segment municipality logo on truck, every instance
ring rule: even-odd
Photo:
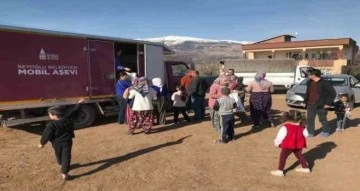
[[[18,75],[39,76],[57,75],[58,76],[67,76],[78,75],[78,66],[74,65],[62,65],[54,64],[46,65],[42,64],[21,64],[17,66],[18,71]],[[59,61],[59,55],[57,54],[52,54],[46,53],[46,51],[42,48],[41,48],[38,56],[40,61]]]
[[[44,60],[42,61],[49,60],[54,60],[58,61],[59,59],[59,55],[57,54],[47,54],[43,48],[41,48],[39,55],[39,60]]]

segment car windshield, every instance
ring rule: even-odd
[[[299,83],[301,84],[299,85],[306,85],[308,83],[309,79],[305,79]]]
[[[323,79],[328,81],[333,86],[347,86],[348,84],[348,82],[346,78],[342,77],[331,77],[325,76],[327,77],[323,77]],[[309,79],[305,79],[299,84],[302,85],[306,85],[308,83]]]
[[[343,77],[323,77],[324,80],[326,80],[330,82],[332,86],[347,86],[348,84],[347,79]]]

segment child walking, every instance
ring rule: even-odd
[[[185,87],[180,85],[179,84],[176,88],[177,92],[174,92],[171,97],[172,101],[173,101],[174,117],[174,124],[178,124],[179,123],[178,118],[180,112],[181,112],[184,118],[189,122],[190,122],[190,119],[186,111],[186,105],[188,100],[188,96],[187,96]]]
[[[305,116],[300,112],[296,110],[291,110],[284,113],[283,117],[285,122],[283,127],[279,131],[275,140],[274,141],[275,146],[281,147],[280,157],[279,162],[278,169],[274,171],[271,171],[271,174],[275,176],[284,176],[284,168],[288,157],[292,152],[299,161],[302,166],[302,168],[295,169],[297,172],[310,173],[310,169],[309,168],[306,160],[302,154],[302,149],[306,147],[306,137],[308,136],[308,132],[304,125],[305,121]]]
[[[83,98],[81,98],[76,106],[68,113],[65,112],[65,106],[58,106],[50,107],[48,110],[49,117],[52,121],[47,124],[43,133],[40,141],[39,148],[43,148],[45,144],[49,141],[51,142],[56,155],[57,162],[61,167],[62,178],[66,180],[67,179],[71,161],[72,140],[75,136],[74,131],[74,123],[73,121],[76,117],[80,108],[80,104],[86,100]]]
[[[349,102],[349,98],[348,94],[343,94],[340,96],[340,100],[335,103],[335,113],[337,116],[337,126],[336,130],[337,132],[341,132],[344,131],[346,119],[351,116],[351,111],[350,113],[351,108]]]
[[[231,90],[227,87],[223,87],[221,90],[222,96],[218,99],[215,101],[214,110],[218,110],[220,117],[220,123],[221,129],[220,140],[216,141],[219,143],[223,143],[224,144],[228,142],[229,141],[234,140],[234,118],[233,109],[237,108],[236,101],[228,95],[231,93]]]

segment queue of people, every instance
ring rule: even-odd
[[[125,71],[119,73],[119,78],[116,84],[116,97],[119,107],[118,123],[123,124],[127,123],[128,129],[126,133],[132,136],[137,128],[142,128],[145,134],[150,134],[155,120],[159,124],[166,124],[166,112],[171,98],[173,102],[174,124],[179,124],[179,114],[181,113],[187,122],[203,120],[205,116],[205,95],[208,88],[206,81],[202,78],[197,70],[189,70],[186,76],[181,79],[181,84],[177,86],[176,91],[171,95],[161,78],[154,78],[151,85],[149,80],[144,77],[137,77],[130,81]],[[209,103],[211,123],[215,131],[219,133],[219,139],[215,142],[223,144],[235,140],[234,125],[234,117],[236,113],[245,113],[244,105],[245,90],[250,94],[250,113],[254,129],[260,128],[261,117],[266,121],[266,125],[275,126],[271,115],[273,84],[265,78],[266,72],[258,72],[246,89],[242,83],[242,78],[237,77],[232,68],[225,72],[224,67],[220,67],[220,76],[210,85]],[[307,146],[306,137],[314,137],[314,119],[317,114],[322,125],[323,137],[329,136],[330,129],[327,123],[327,109],[332,105],[336,95],[334,88],[326,81],[320,77],[321,71],[314,70],[309,73],[310,78],[305,98],[307,105],[307,115],[296,110],[291,110],[284,113],[283,118],[284,124],[280,129],[274,141],[274,145],[281,148],[278,169],[270,173],[276,176],[284,176],[284,169],[287,157],[293,152],[303,167],[294,169],[298,172],[311,173],[306,160],[302,154],[302,150]],[[41,138],[39,147],[43,148],[48,141],[52,142],[58,164],[60,165],[63,179],[67,179],[71,161],[72,140],[74,136],[74,120],[80,109],[80,104],[84,103],[85,99],[80,99],[78,105],[69,113],[65,112],[65,108],[60,106],[53,107],[48,110],[49,116],[52,121],[47,125]],[[345,93],[335,105],[335,112],[337,116],[337,131],[342,132],[345,127],[346,119],[351,116],[349,98]],[[188,116],[187,109],[189,101],[195,113],[193,120]]]

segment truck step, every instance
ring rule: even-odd
[[[17,119],[6,121],[4,121],[4,126],[10,127],[13,126],[24,124],[36,122],[45,121],[49,120],[49,117],[47,116],[41,116],[43,117],[38,117],[26,119]]]
[[[102,109],[105,111],[112,110],[118,110],[119,106],[118,105],[115,105],[111,106],[106,106]]]
[[[104,116],[114,116],[118,115],[119,112],[117,111],[112,111],[108,112],[108,111],[104,113]]]

